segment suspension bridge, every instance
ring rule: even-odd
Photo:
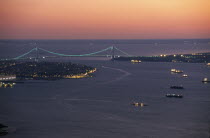
[[[23,54],[13,58],[1,59],[2,60],[19,60],[34,59],[36,61],[40,60],[38,59],[49,58],[67,57],[111,57],[111,59],[114,59],[116,57],[122,57],[120,56],[126,57],[130,57],[131,55],[125,52],[114,46],[110,46],[110,47],[94,52],[82,54],[74,54],[76,55],[70,54],[71,55],[67,54],[59,53],[47,50],[42,48],[36,47],[27,52]],[[40,54],[41,53],[43,54]],[[32,55],[34,56],[31,56]]]

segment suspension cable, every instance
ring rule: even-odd
[[[16,59],[20,59],[20,58],[25,56],[31,53],[33,51],[38,49],[36,48],[34,48],[32,49],[26,53],[21,55],[14,58],[12,59],[18,60]]]
[[[39,49],[46,52],[56,55],[63,56],[70,56],[74,57],[83,56],[87,56],[97,54],[108,50],[112,48],[110,47],[108,47],[108,48],[100,50],[100,51],[95,52],[86,54],[74,55],[70,55],[58,53],[46,50],[42,48],[37,48]]]

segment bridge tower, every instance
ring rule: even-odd
[[[35,62],[38,62],[39,60],[39,54],[38,47],[36,47],[36,55]]]
[[[111,59],[114,60],[115,56],[115,47],[113,45],[111,51],[112,49],[112,55]]]

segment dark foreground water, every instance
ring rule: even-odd
[[[10,126],[11,133],[4,138],[127,138],[131,137],[136,138],[209,138],[210,134],[210,84],[204,84],[200,81],[205,77],[210,78],[210,68],[204,64],[170,63],[148,63],[132,64],[128,62],[114,62],[106,60],[78,60],[74,59],[73,62],[90,65],[98,68],[98,71],[93,75],[96,77],[81,79],[66,79],[55,81],[27,81],[22,84],[18,84],[13,88],[0,89],[0,122],[6,125]],[[170,74],[170,68],[175,68],[183,70],[190,77],[186,78],[182,78],[180,74]],[[164,97],[166,93],[172,93],[183,94],[184,98],[180,99],[168,98]],[[135,107],[130,103],[135,102],[146,102],[149,106],[141,107]],[[183,85],[185,90],[173,90],[169,89],[170,85]],[[71,60],[66,57],[65,61]]]

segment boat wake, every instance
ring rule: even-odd
[[[121,80],[126,77],[130,75],[131,75],[131,73],[126,71],[122,69],[109,67],[103,66],[102,67],[102,68],[114,70],[118,71],[123,73],[123,75],[119,77],[116,78],[116,79],[106,82],[102,83],[105,84],[106,84],[114,82]]]

